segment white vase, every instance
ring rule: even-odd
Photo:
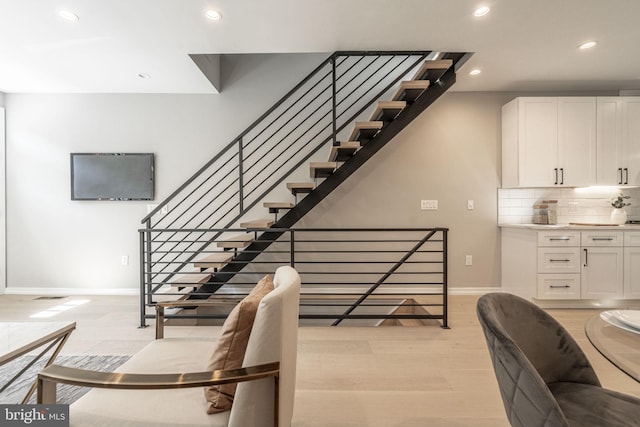
[[[627,219],[627,215],[626,211],[622,208],[614,208],[612,212],[611,213],[611,223],[614,224],[621,225],[626,223]]]

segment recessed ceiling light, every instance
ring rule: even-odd
[[[64,19],[69,21],[73,21],[74,22],[79,20],[79,16],[72,12],[68,10],[60,10],[58,13],[59,16]]]
[[[473,69],[469,72],[470,75],[475,76],[481,74],[482,70],[477,68]]]
[[[597,41],[587,41],[583,43],[581,43],[578,47],[579,49],[584,50],[592,48],[597,45]]]
[[[151,77],[151,75],[146,73],[139,73],[138,76],[139,78],[146,79],[150,79]]]
[[[222,13],[216,10],[210,9],[205,12],[205,16],[209,19],[214,21],[218,21],[222,19]]]
[[[474,11],[474,16],[479,17],[484,16],[489,13],[490,9],[488,6],[481,6]]]

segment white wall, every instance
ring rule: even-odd
[[[223,67],[223,93],[216,95],[161,95],[93,94],[53,95],[7,94],[7,266],[8,292],[47,289],[82,289],[88,292],[106,290],[135,290],[139,286],[138,233],[141,218],[146,215],[146,202],[87,202],[70,200],[70,152],[156,152],[156,201],[162,200],[322,61],[327,55],[253,55],[225,57]],[[131,261],[129,266],[121,266],[121,255],[128,255]]]
[[[5,171],[5,119],[4,94],[0,92],[0,294],[4,293],[6,285],[6,222]]]
[[[138,285],[138,228],[147,208],[145,202],[71,202],[69,194],[69,153],[75,151],[135,151],[156,153],[157,196],[160,201],[320,62],[324,56],[271,56],[225,58],[222,94],[213,95],[7,95],[8,287],[14,290],[53,288],[135,290]],[[500,107],[519,94],[509,93],[448,93],[444,95],[302,221],[302,226],[379,227],[449,227],[449,281],[451,288],[497,287],[500,282],[500,257],[497,191],[500,185]],[[420,199],[439,199],[439,211],[420,211]],[[133,263],[127,267],[120,266],[121,255],[129,255]],[[464,266],[465,255],[473,255],[473,266]],[[475,201],[475,210],[466,210],[469,198]]]

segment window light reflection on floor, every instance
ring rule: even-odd
[[[91,301],[87,299],[79,299],[77,300],[71,300],[67,302],[60,305],[56,306],[35,314],[28,317],[32,318],[49,318],[54,316],[60,313],[71,309],[89,302]]]

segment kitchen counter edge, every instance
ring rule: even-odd
[[[583,225],[561,224],[554,225],[536,224],[499,224],[497,225],[502,228],[526,229],[539,230],[608,230],[631,231],[640,231],[640,224],[609,225]]]

